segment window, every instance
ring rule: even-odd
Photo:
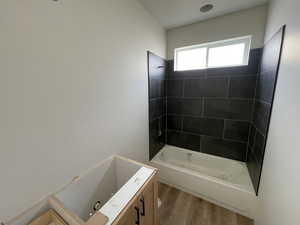
[[[210,68],[225,67],[237,66],[248,65],[249,56],[251,41],[251,36],[242,37],[215,42],[198,45],[179,48],[175,49],[175,61],[174,66],[175,71],[193,70]]]

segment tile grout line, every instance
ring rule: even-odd
[[[183,132],[183,122],[184,124],[183,120],[184,120],[183,116],[179,117],[181,118],[181,127],[180,132]]]
[[[195,100],[199,99],[200,100],[202,98],[206,98],[212,100],[216,99],[219,100],[225,100],[242,101],[249,101],[256,100],[258,99],[250,98],[233,97],[211,96],[200,96],[196,97],[192,96],[168,96],[166,97],[170,99],[174,98],[187,99],[192,99],[190,100],[195,99]],[[260,101],[266,104],[270,105],[270,103],[264,101]],[[153,98],[150,100],[154,100],[159,98]]]
[[[266,137],[266,135],[257,128],[254,123],[252,125],[255,127],[256,131],[260,133],[265,139]]]
[[[205,104],[205,97],[202,97],[202,105],[201,114],[201,118],[204,118]]]
[[[266,101],[259,99],[253,99],[256,101],[262,103],[266,105],[271,106],[272,104]]]
[[[225,129],[226,123],[226,119],[224,119],[223,122],[223,130],[222,137],[225,141]]]
[[[231,79],[229,76],[227,83],[227,97],[230,98],[230,89],[231,83]]]
[[[248,136],[247,142],[246,157],[246,163],[248,160],[248,153],[249,155],[248,151],[249,153],[250,143],[250,137],[252,128],[252,124],[250,123],[249,122]]]
[[[174,77],[166,79],[167,80],[196,80],[213,79],[231,78],[245,78],[254,77],[257,75],[253,73],[248,73],[244,74],[240,73],[241,74],[233,74],[215,75],[207,75],[203,74],[199,75],[189,75],[191,76],[185,75],[178,75],[178,77]]]
[[[211,136],[209,135],[201,134],[185,131],[176,130],[172,129],[167,129],[170,131],[186,134],[192,135],[200,137],[204,137],[213,138],[219,140],[223,140],[222,137]],[[247,142],[245,141],[236,140],[229,138],[225,138],[224,141],[228,141],[242,144],[247,144]]]
[[[185,80],[182,80],[182,93],[181,94],[182,98],[184,98],[185,84]]]
[[[239,122],[246,122],[250,123],[251,121],[248,120],[236,119],[225,118],[217,117],[203,116],[202,118],[202,115],[198,116],[199,115],[185,114],[170,113],[167,115],[176,116],[180,117],[181,116],[188,117],[196,119],[204,119],[221,120],[225,120]]]
[[[202,138],[203,137],[199,136],[199,152],[202,152]]]
[[[259,71],[256,76],[255,89],[253,98],[252,109],[251,115],[252,119],[251,117],[251,122],[255,123],[254,122],[254,118],[255,108],[255,104],[257,93],[257,89],[259,77]]]

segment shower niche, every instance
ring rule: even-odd
[[[258,193],[259,184],[272,109],[285,27],[283,27],[261,48],[250,50],[249,63],[245,66],[230,67],[183,71],[174,71],[174,60],[166,60],[148,51],[149,105],[149,149],[150,161],[166,144],[193,151],[244,162],[247,166],[250,177],[253,184],[254,191]]]

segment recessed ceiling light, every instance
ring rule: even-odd
[[[207,4],[203,5],[200,9],[200,11],[204,13],[208,12],[212,10],[214,6],[211,4]]]

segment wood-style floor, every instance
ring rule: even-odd
[[[159,183],[159,197],[162,202],[162,204],[159,209],[159,217],[160,225],[253,225],[253,221],[245,217],[226,209],[213,204],[189,194],[164,184]]]

